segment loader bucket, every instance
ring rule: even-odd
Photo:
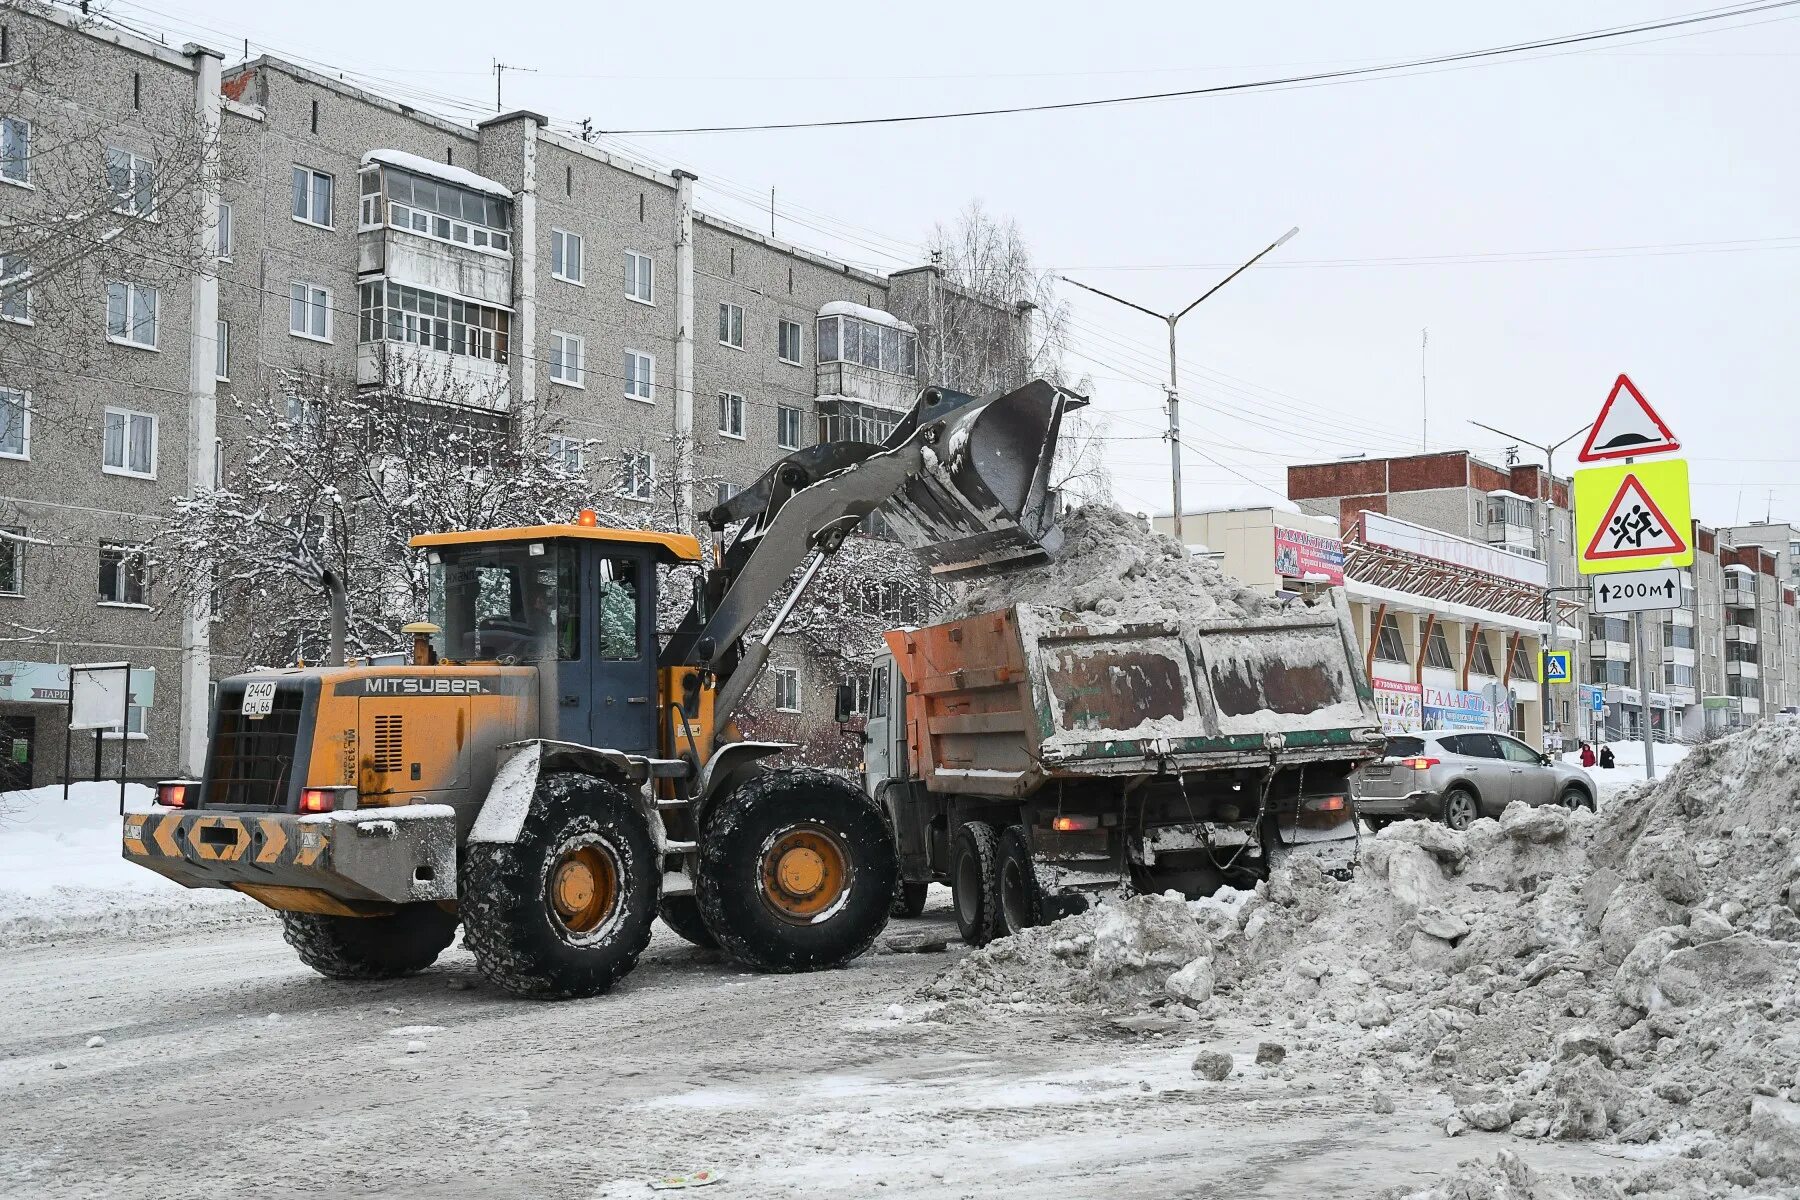
[[[925,469],[907,481],[882,509],[897,536],[930,565],[934,573],[948,577],[1027,565],[1052,555],[1061,544],[1050,477],[1064,409],[1082,402],[1047,381],[1036,380],[1012,391],[976,398],[941,389],[928,389],[907,425],[942,422],[937,438],[926,447]],[[893,437],[903,440],[911,431],[904,424]]]

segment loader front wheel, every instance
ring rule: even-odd
[[[429,967],[454,938],[458,917],[435,903],[405,904],[391,914],[371,917],[356,917],[284,911],[282,915],[284,937],[305,964],[328,978],[344,980],[369,980],[395,978],[415,973]]]
[[[1000,916],[997,837],[992,824],[971,820],[958,828],[952,853],[951,876],[954,906],[959,930],[964,941],[973,946],[982,946],[1006,931]]]
[[[563,774],[541,780],[515,842],[468,845],[461,902],[466,943],[484,977],[508,991],[528,998],[561,999],[593,996],[607,991],[633,968],[648,942],[657,912],[658,864],[646,819],[623,790],[609,782],[588,776]]]
[[[886,924],[898,874],[897,858],[881,810],[858,788],[820,770],[788,769],[766,772],[740,785],[710,808],[701,839],[696,891],[701,916],[721,947],[734,958],[758,970],[774,972],[806,971],[840,965],[865,952]]]
[[[696,897],[691,894],[664,896],[659,904],[659,915],[665,924],[678,936],[697,947],[704,949],[718,949],[718,941],[707,928],[701,917]]]

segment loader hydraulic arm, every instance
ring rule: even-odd
[[[1048,478],[1064,409],[1080,400],[1040,379],[1008,393],[979,397],[928,387],[882,446],[851,442],[826,443],[800,450],[772,466],[753,487],[703,514],[717,537],[734,522],[740,527],[712,569],[693,606],[661,655],[662,666],[698,666],[716,675],[715,734],[720,732],[766,665],[771,646],[826,559],[877,508],[889,503],[890,524],[901,541],[943,574],[961,574],[1042,559],[1060,542]],[[782,600],[766,630],[746,641],[757,617],[779,596]]]

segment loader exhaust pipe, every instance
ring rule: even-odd
[[[346,656],[347,626],[347,600],[345,586],[335,570],[327,569],[322,572],[321,582],[327,592],[330,608],[329,639],[326,666],[344,666]]]

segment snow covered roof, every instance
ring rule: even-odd
[[[364,154],[362,161],[364,167],[377,163],[396,167],[412,173],[451,183],[469,190],[510,200],[513,192],[497,182],[464,169],[405,152],[388,149],[373,149]]]
[[[846,301],[833,301],[825,304],[819,310],[818,316],[847,316],[871,323],[896,328],[903,331],[916,334],[914,327],[885,311]]]

